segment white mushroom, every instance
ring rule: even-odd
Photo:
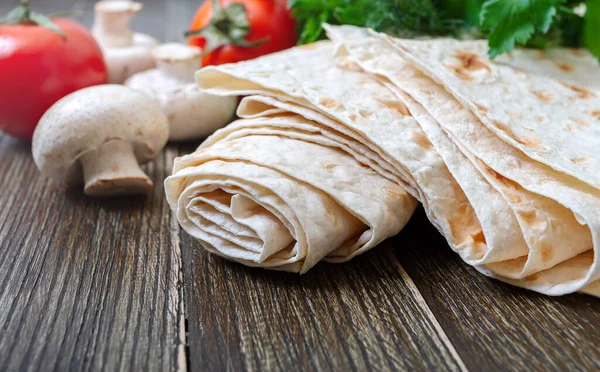
[[[84,193],[90,196],[110,196],[114,195],[148,193],[152,190],[152,182],[139,166],[155,157],[166,144],[168,137],[168,122],[166,116],[150,97],[120,85],[102,85],[84,89],[71,94],[60,100],[45,113],[34,132],[32,150],[35,162],[41,173],[63,184],[70,185],[85,183]]]
[[[109,76],[109,83],[121,84],[132,75],[155,67],[151,54],[152,48],[159,44],[157,40],[147,35],[130,31],[129,24],[131,18],[142,10],[143,5],[137,2],[125,0],[105,0],[95,4],[95,16],[92,33],[102,49]]]
[[[170,43],[156,47],[153,51],[153,56],[158,68],[135,75],[126,81],[125,85],[153,96],[161,105],[169,120],[170,128],[170,140],[192,140],[206,137],[219,128],[229,123],[235,111],[237,104],[237,97],[221,97],[207,94],[200,91],[194,80],[194,74],[201,66],[201,48],[175,43]]]

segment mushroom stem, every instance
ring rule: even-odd
[[[92,31],[93,35],[98,39],[101,44],[108,47],[125,47],[133,45],[134,34],[129,27],[129,23],[132,17],[141,11],[143,6],[141,3],[125,0],[105,0],[97,3],[95,7],[95,16]]]
[[[159,46],[154,49],[152,54],[158,69],[165,75],[186,83],[194,83],[194,75],[197,70],[201,68],[201,48],[175,43],[168,43]]]
[[[139,194],[147,194],[153,189],[153,183],[148,177],[140,168],[131,143],[124,140],[113,140],[105,143],[100,147],[94,151],[90,151],[82,155],[80,159],[83,170],[85,184],[84,193],[90,196],[105,196]]]

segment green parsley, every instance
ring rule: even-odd
[[[600,57],[600,0],[579,1],[575,0],[290,0],[289,4],[298,23],[300,31],[300,44],[310,43],[325,37],[321,24],[325,22],[333,24],[347,24],[371,28],[394,36],[408,38],[423,35],[444,35],[457,37],[488,38],[490,58],[512,50],[517,45],[539,48],[545,48],[551,46],[586,47],[595,55]]]

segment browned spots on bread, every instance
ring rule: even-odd
[[[486,113],[489,111],[487,107],[482,104],[476,102],[474,103],[477,108],[478,109],[483,113],[485,114]]]
[[[543,149],[539,140],[539,139],[531,137],[522,137],[516,140],[518,142],[528,148],[536,150],[539,150]]]
[[[508,125],[501,122],[497,120],[492,120],[495,126],[502,131],[512,138],[514,138],[515,137],[513,132],[512,131],[512,130]]]
[[[531,92],[541,101],[546,102],[550,102],[555,97],[550,93],[548,92],[536,91]]]
[[[465,231],[472,222],[474,218],[474,211],[472,207],[469,203],[462,203],[453,214],[453,218],[449,218],[449,226],[451,235],[459,239],[464,239],[469,237],[465,235]]]
[[[506,111],[507,114],[513,118],[518,120],[522,120],[523,118],[523,116],[517,113],[510,111]]]
[[[328,162],[324,163],[322,163],[323,167],[328,170],[331,170],[339,166],[339,165],[334,163]]]
[[[482,60],[478,54],[464,51],[460,51],[454,56],[458,60],[458,64],[449,66],[446,66],[451,70],[452,70],[457,77],[463,80],[469,81],[473,80],[472,72],[482,71],[483,70],[487,71],[491,71],[489,66],[486,62]]]
[[[359,115],[364,118],[367,119],[371,118],[374,114],[374,113],[368,110],[364,109],[360,109],[359,111]]]
[[[479,55],[475,53],[467,52],[459,52],[456,57],[462,65],[458,66],[467,71],[474,72],[474,71],[485,70],[490,71],[488,64],[481,60]]]
[[[416,132],[416,131],[411,133],[411,140],[420,147],[427,150],[431,149],[433,147],[432,144],[425,134],[421,132]]]
[[[570,89],[577,94],[578,98],[585,99],[587,99],[595,96],[595,94],[587,90],[582,87],[564,82],[560,82],[562,85]]]
[[[410,113],[407,107],[401,102],[397,100],[391,100],[377,99],[380,103],[387,107],[388,109],[397,114],[404,116],[410,116]]]
[[[570,50],[569,48],[569,53],[578,57],[582,57],[586,56],[585,50],[583,49],[575,48],[571,48]]]
[[[557,67],[558,68],[563,71],[569,73],[573,71],[575,69],[570,64],[564,63],[560,63],[556,64]]]
[[[530,282],[537,281],[539,278],[539,274],[535,273],[533,274],[528,276],[524,278],[525,281]]]
[[[550,246],[545,243],[541,243],[540,250],[540,252],[541,262],[544,263],[548,262],[552,257],[553,255],[553,251],[551,246]]]
[[[404,191],[404,190],[399,187],[384,187],[384,192],[389,196],[396,199],[399,199],[405,196],[406,195]]]
[[[537,115],[536,117],[536,121],[541,123],[542,122],[546,121],[545,120],[545,116],[541,115]]]
[[[472,238],[475,243],[479,243],[486,244],[487,242],[484,234],[481,230],[471,235]]]
[[[320,104],[326,108],[335,110],[343,108],[344,106],[343,104],[333,99],[329,98],[323,98],[320,100]]]
[[[144,134],[142,130],[138,128],[135,132],[136,135],[139,136],[143,136]]]
[[[355,114],[351,114],[350,113],[349,118],[352,122],[357,122],[359,120],[359,116]]]
[[[597,120],[600,120],[600,110],[590,110],[592,111],[588,111],[587,114],[593,117]]]
[[[510,201],[515,204],[518,204],[522,202],[523,201],[521,197],[515,193],[507,193],[506,196],[508,199]]]
[[[585,157],[579,157],[577,158],[569,158],[569,160],[573,163],[577,164],[585,162],[589,159]]]
[[[450,66],[450,68],[454,73],[456,76],[462,80],[469,81],[473,80],[473,78],[467,71],[462,68],[458,66]]]
[[[517,212],[520,217],[522,221],[531,227],[539,227],[543,222],[543,220],[538,217],[536,210],[532,209],[533,210],[520,210]]]
[[[513,189],[519,189],[520,185],[517,183],[507,178],[491,169],[490,170],[491,174],[502,184],[507,187]]]
[[[582,126],[588,126],[590,123],[584,119],[575,117],[571,117],[568,119]]]
[[[547,59],[547,57],[546,53],[542,50],[537,50],[536,53],[536,59],[539,60]]]

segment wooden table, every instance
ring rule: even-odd
[[[174,156],[192,151],[196,144],[169,146],[162,155],[144,168],[155,182],[155,192],[148,198],[101,200],[86,198],[78,188],[64,192],[39,174],[31,158],[30,145],[0,134],[0,343],[0,370],[284,370],[551,370],[600,370],[600,300],[577,294],[553,299],[485,278],[458,258],[419,210],[405,230],[376,249],[344,265],[321,264],[303,276],[247,268],[212,256],[180,229],[165,200],[162,180],[169,174]],[[147,0],[145,11],[133,24],[139,29],[166,40],[178,40],[198,1]],[[33,5],[54,10],[69,8],[74,0],[33,1]],[[89,25],[92,17],[88,11],[82,21]],[[8,5],[2,2],[0,9],[4,13]],[[78,3],[89,11],[90,4]]]

